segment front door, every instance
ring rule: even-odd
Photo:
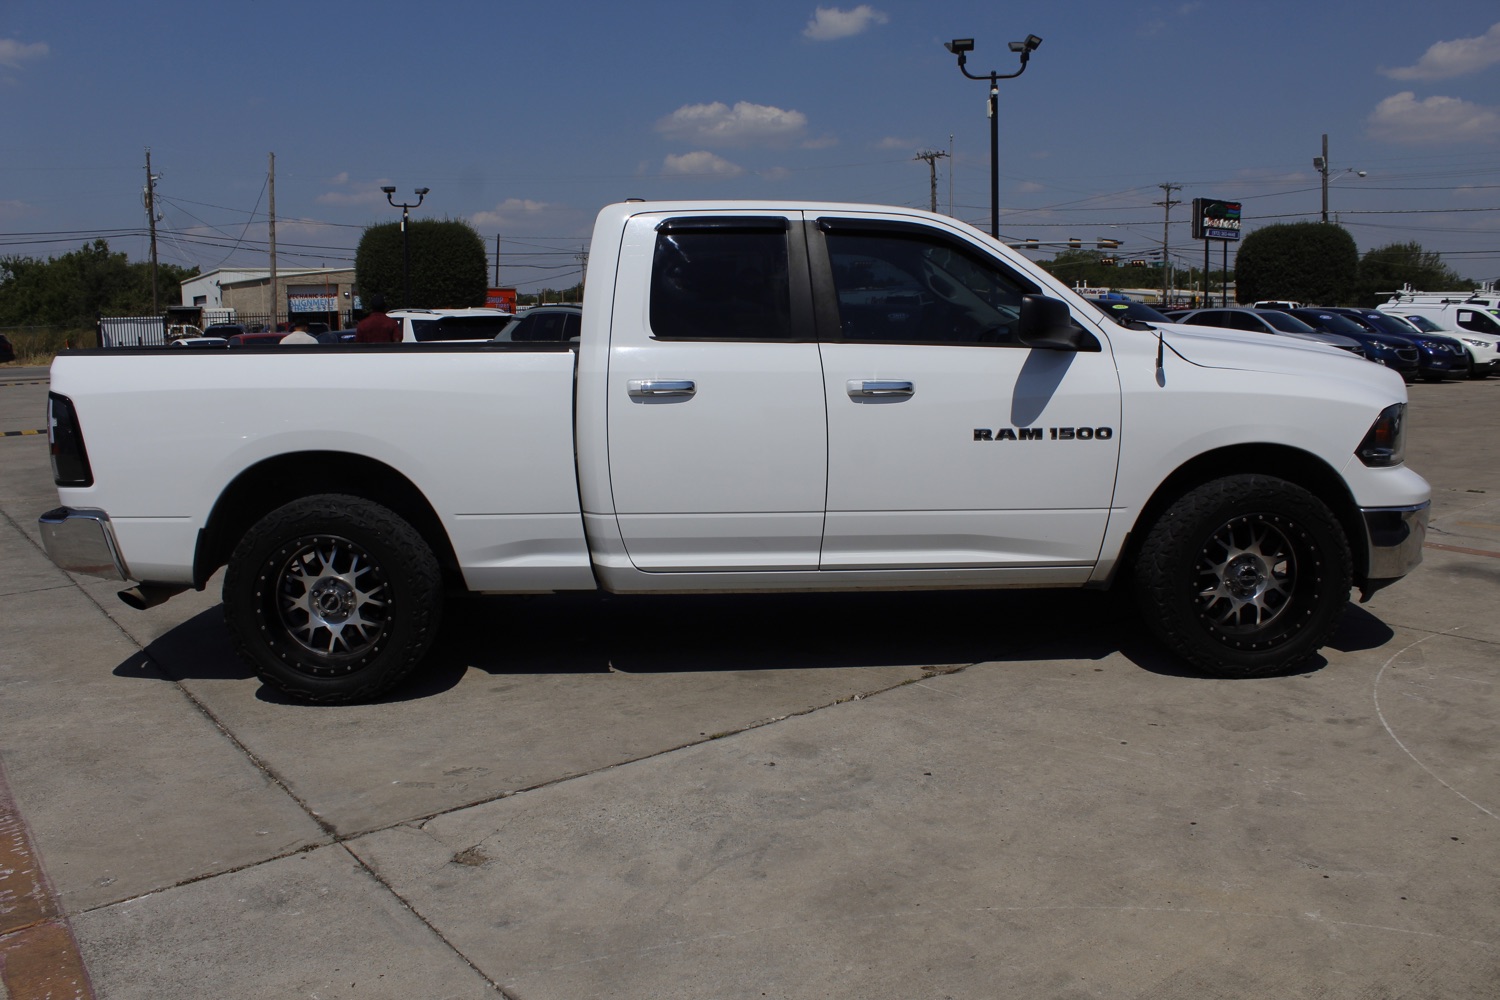
[[[827,513],[820,566],[825,570],[991,569],[1057,567],[1064,571],[1057,582],[1086,579],[1098,557],[1112,499],[1119,452],[1120,390],[1108,341],[1095,335],[1088,351],[1029,349],[1014,339],[1022,295],[1039,291],[1030,280],[960,234],[904,220],[825,218],[809,230],[813,279],[820,303],[829,458]]]

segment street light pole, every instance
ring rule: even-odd
[[[968,79],[989,81],[988,116],[990,120],[990,161],[991,236],[999,238],[998,187],[998,81],[1002,79],[1012,79],[1023,74],[1029,62],[1030,54],[1037,49],[1043,40],[1032,33],[1023,42],[1009,42],[1009,49],[1020,56],[1020,68],[1012,74],[999,74],[993,71],[986,75],[973,75],[966,69],[966,54],[974,49],[974,39],[956,39],[944,44],[949,51],[957,56],[959,69]]]
[[[397,189],[393,186],[384,186],[381,190],[386,193],[389,204],[402,210],[401,228],[403,244],[403,261],[404,299],[402,305],[409,308],[412,304],[410,277],[409,232],[408,228],[409,210],[420,206],[430,188],[416,188],[414,193],[418,196],[418,203],[395,203],[392,196]]]
[[[1329,220],[1328,205],[1328,193],[1330,169],[1328,154],[1328,136],[1325,132],[1322,136],[1322,155],[1314,157],[1313,164],[1315,168],[1321,175],[1322,202],[1321,207],[1321,221],[1326,224]],[[1354,173],[1361,178],[1366,176],[1366,171],[1346,168],[1341,173]]]

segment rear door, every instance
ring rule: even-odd
[[[811,314],[806,248],[799,213],[756,212],[740,214],[643,215],[629,220],[623,241],[612,316],[607,399],[610,483],[617,520],[632,566],[650,572],[816,570],[822,533],[827,454],[822,371]]]
[[[1112,498],[1119,451],[1120,389],[1107,339],[1092,335],[1088,351],[1028,349],[1015,338],[1022,296],[1040,291],[1030,279],[960,233],[901,219],[830,216],[809,227],[810,259],[823,343],[824,387],[829,429],[828,507],[820,565],[825,570],[1003,569],[1048,566],[1070,570],[1082,581],[1097,560]]]

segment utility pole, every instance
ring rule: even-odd
[[[1182,185],[1169,182],[1158,185],[1165,193],[1164,200],[1153,203],[1164,207],[1165,212],[1162,248],[1163,286],[1162,300],[1164,305],[1170,304],[1169,299],[1171,288],[1171,267],[1169,253],[1169,229],[1171,208],[1182,202],[1172,199],[1173,190],[1181,190]]]
[[[498,232],[495,237],[495,254],[494,277],[494,287],[500,288],[500,248],[501,238]]]
[[[150,253],[153,314],[160,314],[158,290],[158,261],[156,231],[157,215],[154,204],[154,188],[158,177],[152,173],[150,147],[145,149],[147,182],[145,192],[145,198],[150,237]]]
[[[948,180],[948,216],[953,217],[953,188],[954,172],[953,165],[955,161],[953,160],[954,148],[954,136],[950,132],[948,153],[950,161],[950,166]]]
[[[269,263],[270,327],[272,331],[276,330],[278,297],[277,290],[276,228],[275,195],[275,153],[269,154],[269,173],[268,177],[269,199]]]
[[[1326,224],[1328,219],[1328,135],[1324,132],[1321,137],[1322,156],[1315,161],[1315,166],[1321,175],[1321,221]]]
[[[935,170],[936,159],[948,157],[948,153],[939,151],[927,150],[917,154],[913,160],[924,160],[929,164],[930,180],[930,212],[937,213],[937,194]]]

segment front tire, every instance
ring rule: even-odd
[[[391,689],[414,670],[435,638],[442,611],[441,572],[432,550],[412,526],[386,507],[353,495],[325,494],[298,499],[274,511],[255,524],[236,547],[230,559],[223,586],[224,613],[236,646],[265,683],[301,700],[328,704],[371,699]]]
[[[1176,654],[1205,673],[1225,677],[1260,677],[1292,671],[1313,657],[1337,627],[1351,588],[1351,559],[1345,535],[1327,506],[1307,490],[1280,479],[1259,475],[1237,475],[1209,482],[1180,497],[1149,529],[1134,567],[1136,595],[1150,627]]]

